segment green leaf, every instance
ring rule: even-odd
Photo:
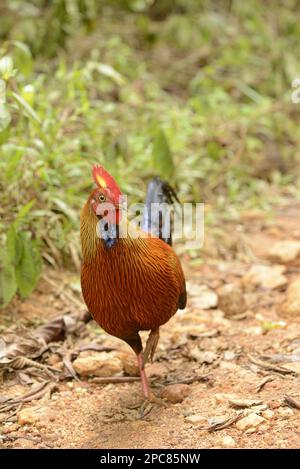
[[[62,200],[55,197],[53,197],[52,200],[55,205],[56,205],[57,209],[65,215],[69,220],[75,224],[78,220],[78,216],[75,210],[74,210]]]
[[[22,256],[23,243],[22,242],[19,238],[14,225],[12,224],[9,228],[7,234],[7,239],[6,243],[7,251],[7,255],[9,260],[13,265],[17,265],[19,263]]]
[[[9,261],[7,253],[4,249],[1,249],[0,254],[0,307],[4,307],[9,303],[16,293],[17,289],[17,285],[15,271],[14,267]]]
[[[172,179],[174,172],[174,165],[172,155],[167,138],[162,128],[158,127],[155,130],[152,151],[152,155],[153,165],[155,169],[159,174],[159,175],[168,180]]]
[[[29,212],[35,203],[36,201],[33,199],[32,199],[20,209],[18,213],[15,221],[15,225],[18,226],[23,220]]]
[[[12,95],[20,106],[24,108],[27,113],[31,117],[39,123],[41,123],[41,121],[39,117],[32,107],[30,105],[23,97],[18,94],[14,92],[12,92]]]
[[[34,289],[38,281],[41,269],[41,261],[40,256],[32,240],[28,239],[23,233],[21,237],[23,245],[22,256],[19,263],[16,268],[16,273],[17,283],[20,294],[23,298],[27,297]]]

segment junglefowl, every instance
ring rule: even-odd
[[[144,218],[143,229],[137,228],[125,218],[122,212],[122,194],[114,178],[101,166],[95,165],[92,172],[96,184],[82,210],[80,230],[83,260],[81,275],[81,286],[84,300],[94,320],[108,333],[126,342],[136,354],[141,378],[143,392],[147,400],[152,396],[144,367],[145,363],[153,357],[159,338],[159,327],[164,324],[176,313],[177,309],[184,309],[186,304],[186,291],[184,274],[179,260],[172,248],[170,235],[161,240],[164,226],[161,226],[161,215],[157,212],[151,212],[151,204],[170,202],[174,194],[170,186],[159,178],[152,179],[148,187],[146,202],[148,213]],[[139,331],[150,330],[144,353]],[[155,237],[152,233],[153,226],[160,226],[159,237]],[[122,237],[120,233],[126,233]]]

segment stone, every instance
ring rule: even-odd
[[[130,351],[129,353],[123,352],[119,353],[119,357],[121,360],[123,364],[124,371],[127,375],[132,376],[139,376],[139,370],[135,354]]]
[[[279,263],[287,264],[288,265],[300,263],[300,241],[292,240],[282,240],[284,241],[279,241],[274,244],[270,249],[268,253],[268,257],[271,261]]]
[[[271,409],[276,409],[280,407],[282,403],[280,402],[282,401],[274,400],[270,400],[267,404],[270,410]]]
[[[28,407],[20,410],[17,414],[17,420],[19,425],[22,426],[27,425],[31,425],[37,423],[42,420],[44,423],[46,418],[53,419],[56,413],[55,412],[51,410],[47,410],[46,408],[38,407]]]
[[[286,299],[286,300],[282,305],[282,312],[287,315],[300,315],[300,276],[298,276],[291,282],[287,290]]]
[[[190,386],[185,384],[173,384],[165,387],[162,392],[160,397],[162,397],[173,403],[179,403],[181,402],[190,394],[191,390]]]
[[[185,416],[185,421],[194,425],[203,424],[204,424],[208,421],[207,420],[203,415],[199,414],[193,414],[195,415],[190,415],[186,417]]]
[[[244,313],[247,309],[247,307],[242,289],[238,286],[234,284],[227,284],[218,289],[218,308],[224,312],[225,317],[230,317],[238,315]]]
[[[242,431],[252,428],[256,427],[265,421],[265,419],[255,413],[250,413],[250,414],[236,422],[236,428]]]
[[[280,407],[277,412],[282,418],[286,419],[294,415],[294,411],[291,408],[287,407]]]
[[[86,352],[81,353],[72,364],[76,372],[81,376],[96,376],[100,377],[113,376],[117,375],[123,372],[123,364],[116,352],[95,352],[85,355]]]
[[[220,446],[226,448],[232,448],[236,446],[236,441],[231,437],[232,436],[226,435],[221,438],[220,437],[219,444]]]
[[[262,417],[268,420],[272,420],[270,419],[274,418],[274,412],[272,410],[268,409],[263,412],[262,413]]]
[[[239,398],[236,396],[238,395],[226,393],[216,393],[214,396],[217,403],[226,403],[231,400]]]
[[[159,379],[163,379],[168,373],[168,367],[161,363],[156,362],[158,363],[151,363],[146,365],[146,373],[148,378],[152,378],[156,377]]]
[[[195,307],[201,309],[209,309],[216,308],[218,303],[218,297],[216,293],[206,285],[199,285],[191,282],[187,282],[187,290],[189,297],[190,304]]]
[[[244,287],[249,289],[249,285],[253,287],[260,287],[266,289],[274,289],[283,286],[287,284],[287,278],[282,273],[285,272],[285,267],[281,265],[275,265],[271,266],[263,265],[253,265],[242,279]]]
[[[36,442],[32,440],[20,437],[13,442],[12,447],[15,449],[30,449],[35,448]]]
[[[194,359],[200,364],[210,364],[214,362],[218,357],[218,355],[213,351],[202,351],[197,347],[193,347],[189,352],[190,357]]]

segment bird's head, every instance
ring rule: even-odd
[[[119,223],[121,219],[121,212],[122,194],[114,178],[100,165],[94,165],[92,172],[93,178],[97,186],[93,191],[90,197],[90,204],[93,212],[99,220],[105,219],[107,222],[115,225]]]

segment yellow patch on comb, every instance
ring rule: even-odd
[[[107,186],[107,184],[104,178],[103,178],[99,175],[96,176],[99,186],[101,186],[99,187],[106,188]]]

